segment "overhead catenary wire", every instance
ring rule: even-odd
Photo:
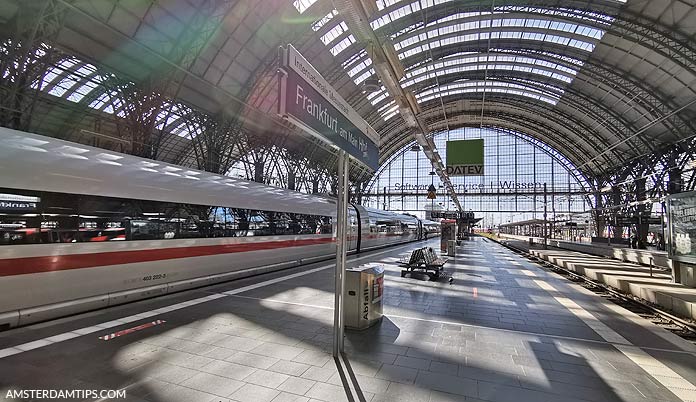
[[[491,13],[489,25],[489,31],[487,45],[486,58],[486,62],[484,72],[483,92],[482,97],[481,112],[480,125],[480,129],[482,129],[484,124],[484,119],[485,105],[487,85],[488,75],[488,71],[490,56],[491,44],[491,40],[493,32],[493,24],[495,5],[495,1],[493,0],[491,6]]]

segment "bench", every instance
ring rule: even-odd
[[[429,277],[432,280],[439,278],[443,271],[443,266],[449,259],[437,257],[437,256],[432,248],[424,247],[426,248],[420,248],[413,250],[409,259],[408,262],[402,261],[400,265],[407,268],[401,271],[401,277],[403,277],[407,274],[416,271],[424,271]]]
[[[449,260],[446,258],[437,257],[437,256],[432,248],[424,248],[422,250],[425,260],[426,266],[430,266],[440,268]]]

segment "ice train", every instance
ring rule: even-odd
[[[17,326],[269,271],[292,267],[335,257],[335,201],[327,197],[306,194],[214,174],[5,128],[0,128],[0,329]],[[349,209],[349,249],[354,252],[418,240],[439,233],[439,224],[409,216],[353,205]]]

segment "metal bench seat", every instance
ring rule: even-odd
[[[414,249],[412,252],[408,262],[403,261],[400,265],[407,268],[401,271],[401,276],[403,277],[407,274],[416,271],[423,271],[429,276],[431,280],[438,278],[442,274],[444,265],[449,259],[438,257],[437,256],[432,248],[425,247],[423,248]]]

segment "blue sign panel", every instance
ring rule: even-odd
[[[290,45],[285,54],[285,68],[281,75],[279,114],[312,135],[320,138],[345,151],[355,159],[361,162],[371,169],[376,171],[379,166],[379,149],[375,142],[377,136],[375,131],[350,107],[297,52]]]

